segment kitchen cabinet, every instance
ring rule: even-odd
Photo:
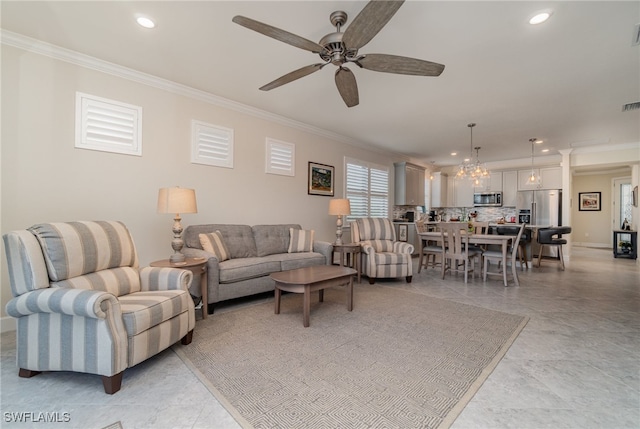
[[[455,180],[454,195],[455,207],[473,207],[473,200],[474,188],[473,184],[470,179],[465,178],[461,179]]]
[[[394,197],[395,201],[395,205],[402,205],[421,206],[425,204],[425,194],[424,190],[425,182],[425,168],[405,162],[394,163],[395,171],[395,192]]]
[[[448,199],[447,201],[448,185],[448,176],[440,172],[433,172],[433,178],[431,181],[431,202],[430,207],[431,209],[439,207],[447,207]]]
[[[483,180],[483,184],[480,186],[474,187],[474,192],[499,192],[503,191],[503,172],[491,172],[490,176],[488,180],[487,179]]]
[[[514,170],[515,171],[506,171],[502,172],[502,190],[503,194],[502,197],[503,207],[515,207],[517,202],[518,180],[518,172]]]
[[[531,169],[521,170],[518,171],[518,190],[547,189],[545,190],[554,189],[562,189],[562,167],[545,167],[541,168],[533,169],[534,173],[541,178],[540,183],[534,186],[528,185],[528,179],[531,173]]]

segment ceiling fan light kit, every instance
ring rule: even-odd
[[[373,0],[368,3],[343,32],[340,31],[347,21],[348,17],[345,11],[336,11],[330,14],[330,22],[337,30],[326,35],[317,43],[280,29],[243,16],[235,16],[231,21],[272,38],[319,55],[324,62],[303,67],[284,75],[260,88],[265,91],[271,90],[320,70],[329,63],[337,67],[335,74],[335,84],[343,100],[348,107],[359,105],[359,95],[355,75],[346,65],[350,63],[364,69],[380,72],[420,76],[439,76],[444,69],[444,65],[414,58],[384,54],[359,54],[359,49],[366,45],[388,22],[402,5],[405,0],[393,1],[381,1]]]

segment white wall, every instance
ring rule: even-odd
[[[317,239],[331,241],[335,238],[335,218],[327,214],[329,197],[307,195],[307,162],[312,161],[335,166],[335,198],[343,195],[343,158],[347,156],[388,166],[393,190],[393,162],[405,160],[391,154],[362,149],[304,130],[236,111],[76,65],[3,45],[2,50],[2,80],[1,233],[22,229],[41,222],[81,220],[121,220],[130,228],[138,249],[141,265],[170,256],[172,216],[155,213],[158,188],[177,185],[196,189],[198,214],[183,214],[183,226],[204,223],[237,223],[248,224],[299,223],[304,228],[315,230]],[[129,156],[74,148],[75,91],[143,106],[143,157]],[[190,128],[192,119],[235,129],[235,165],[232,169],[190,164]],[[295,178],[265,174],[265,137],[294,143],[296,151]],[[1,312],[11,296],[3,247],[2,255]]]

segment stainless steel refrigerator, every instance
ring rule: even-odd
[[[530,191],[517,191],[517,199],[516,208],[519,214],[524,210],[529,210],[531,215],[530,225],[533,225],[534,234],[531,245],[532,249],[532,256],[536,257],[539,251],[539,247],[537,241],[537,227],[556,226],[560,226],[562,222],[562,190],[532,190]],[[544,256],[557,256],[557,249],[553,246],[546,246]]]

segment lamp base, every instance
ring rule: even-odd
[[[184,254],[180,253],[175,253],[171,255],[169,260],[171,264],[176,264],[185,262],[186,258],[185,258]]]

